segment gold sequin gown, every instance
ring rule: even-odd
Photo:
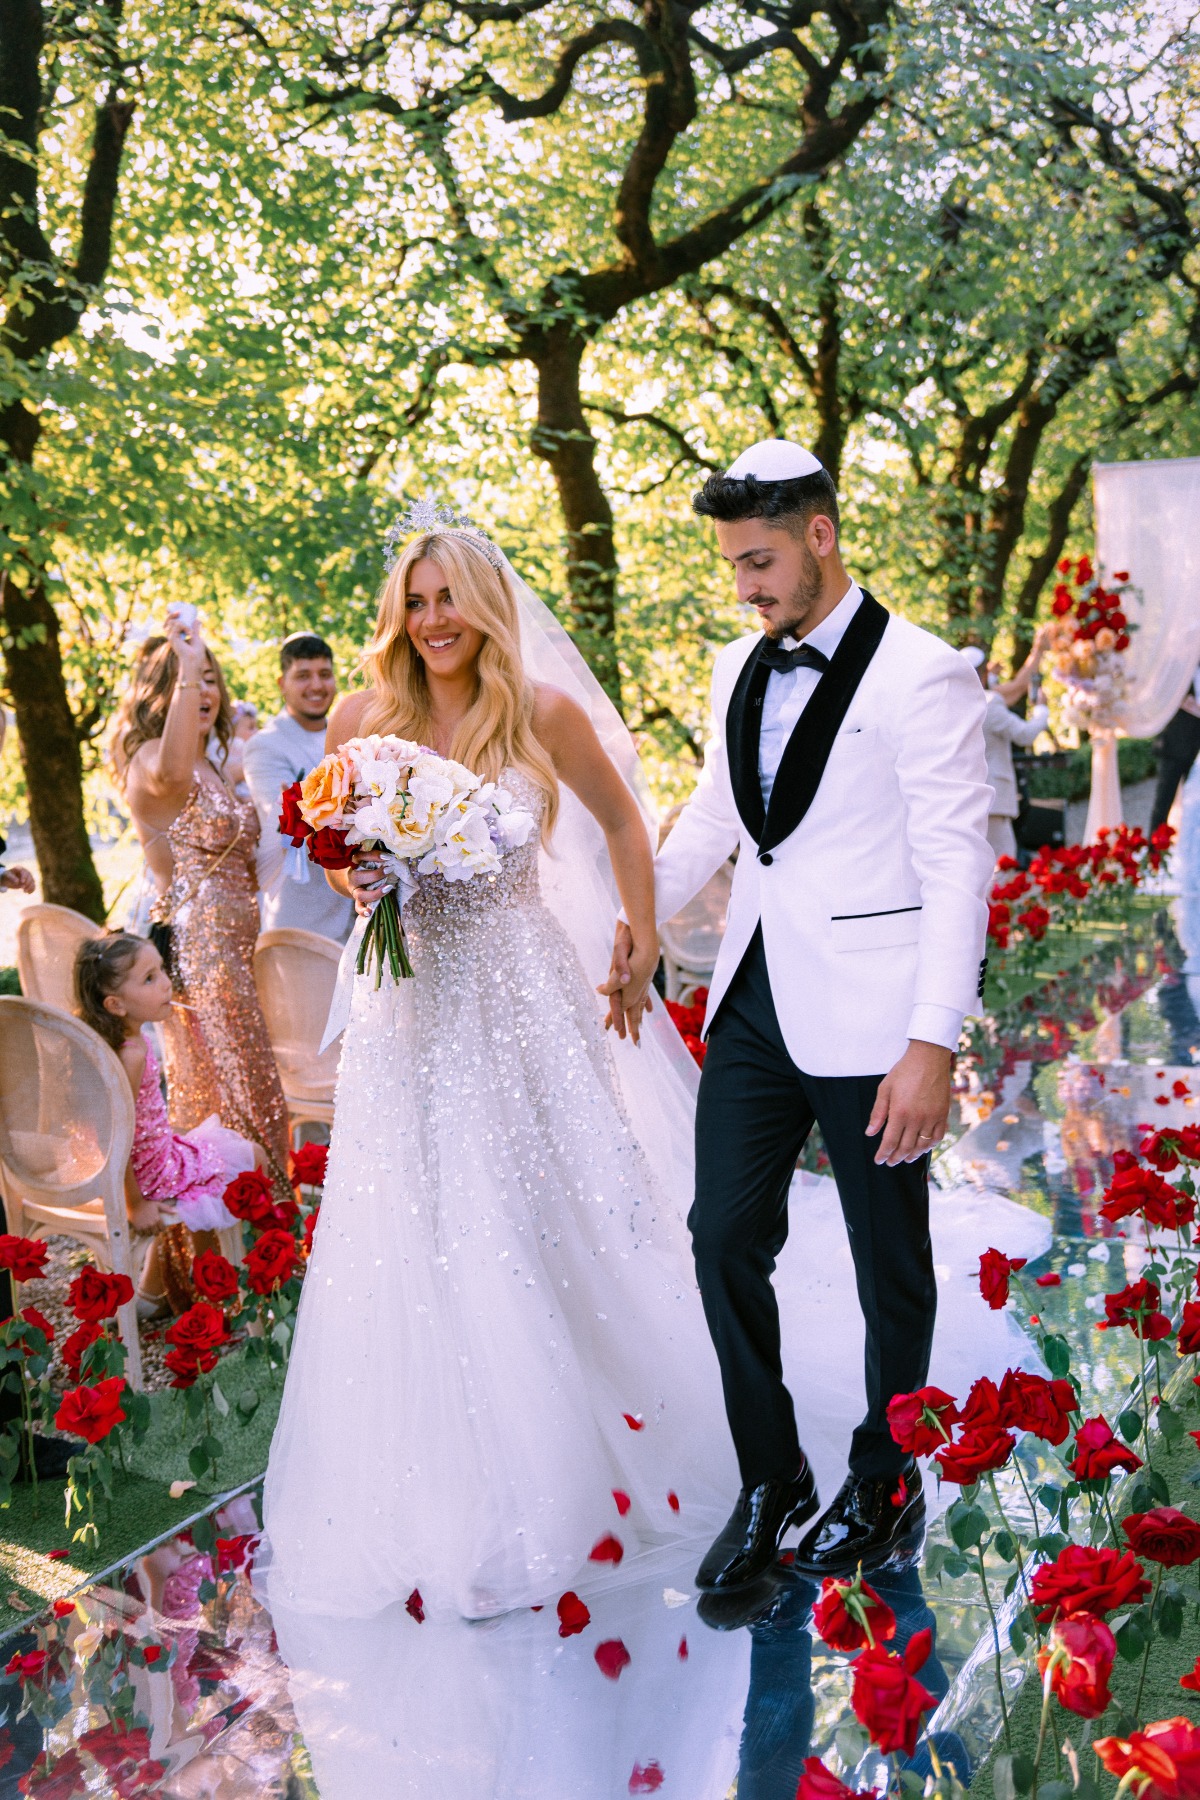
[[[221,786],[197,780],[186,803],[166,833],[175,859],[172,883],[165,898],[172,924],[174,979],[180,1006],[173,1008],[163,1033],[172,1124],[185,1133],[215,1113],[223,1125],[266,1148],[278,1180],[286,1179],[288,1143],[286,1106],[254,980],[253,955],[259,924],[255,861],[259,824],[254,805]]]

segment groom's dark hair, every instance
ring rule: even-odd
[[[728,522],[760,517],[802,536],[811,517],[820,514],[829,517],[837,533],[839,526],[839,511],[836,487],[828,472],[822,468],[806,475],[787,480],[761,480],[754,476],[735,478],[719,473],[710,474],[693,497],[693,509],[698,515]]]

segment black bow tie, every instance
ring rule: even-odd
[[[814,668],[819,674],[829,667],[829,658],[819,650],[804,644],[792,649],[786,649],[782,644],[768,640],[761,646],[759,659],[761,664],[773,672],[786,672],[803,667]]]

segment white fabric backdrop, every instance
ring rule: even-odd
[[[1177,709],[1200,661],[1200,458],[1095,464],[1093,472],[1096,525],[1097,564],[1105,581],[1116,571],[1127,570],[1140,598],[1129,595],[1129,617],[1138,625],[1126,658],[1129,692],[1117,718],[1120,731],[1133,738],[1157,736]]]

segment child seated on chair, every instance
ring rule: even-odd
[[[129,1221],[137,1232],[155,1231],[181,1223],[192,1233],[216,1232],[236,1224],[223,1202],[223,1192],[235,1175],[266,1166],[263,1148],[222,1125],[214,1114],[184,1135],[171,1129],[162,1090],[158,1062],[142,1027],[164,1021],[174,1001],[173,987],[157,948],[147,940],[123,931],[81,942],[76,953],[74,981],[78,1015],[118,1053],[135,1097],[135,1122],[127,1194]],[[161,1274],[154,1266],[156,1245],[151,1246],[139,1288],[139,1301],[153,1301],[161,1290]]]

